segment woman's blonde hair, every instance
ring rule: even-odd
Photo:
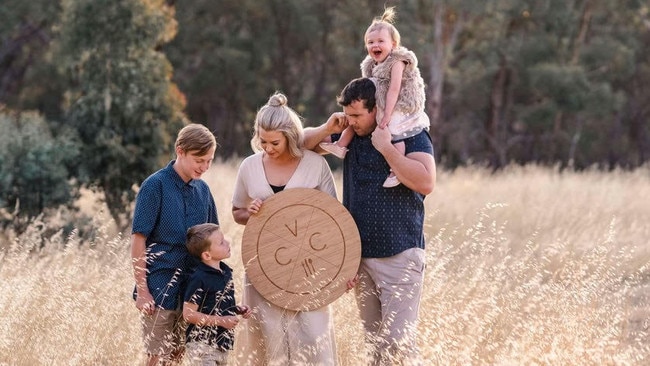
[[[383,29],[387,29],[392,39],[395,43],[395,46],[398,47],[401,45],[401,37],[399,32],[393,24],[395,17],[395,7],[389,7],[384,9],[384,13],[380,16],[374,18],[371,24],[367,29],[364,35],[364,44],[367,39],[369,33],[375,31]]]
[[[300,157],[304,154],[301,149],[304,139],[304,135],[303,128],[300,116],[292,109],[287,105],[288,101],[287,97],[281,93],[277,92],[271,95],[266,105],[260,108],[257,114],[254,125],[254,134],[251,140],[251,146],[254,151],[258,152],[263,150],[261,144],[259,134],[260,129],[267,131],[278,131],[282,133],[287,140],[289,152],[294,157]]]

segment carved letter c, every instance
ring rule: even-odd
[[[280,250],[285,249],[287,248],[285,247],[279,247],[276,251],[274,256],[277,263],[281,265],[289,265],[287,264],[291,263],[292,259],[289,259],[289,261],[285,263],[281,262],[278,258],[278,254]]]

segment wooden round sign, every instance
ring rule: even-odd
[[[344,206],[335,198],[318,190],[305,188],[286,189],[274,195],[265,201],[258,213],[250,217],[243,233],[242,248],[242,259],[250,282],[265,299],[278,306],[295,311],[306,311],[320,308],[330,303],[342,295],[347,290],[347,282],[356,275],[360,261],[361,250],[358,230],[352,217]]]

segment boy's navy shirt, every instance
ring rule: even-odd
[[[132,233],[140,233],[146,237],[147,257],[147,283],[156,305],[168,310],[178,309],[182,298],[187,277],[199,262],[188,253],[185,244],[187,230],[194,225],[205,223],[219,224],[216,205],[206,181],[193,179],[186,183],[173,168],[174,159],[166,167],[153,174],[143,181],[137,196],[133,219]]]
[[[220,271],[203,263],[199,263],[195,271],[190,277],[187,288],[185,292],[184,301],[197,304],[199,312],[210,315],[225,316],[236,315],[235,289],[232,279],[232,270],[225,262],[220,262]],[[233,349],[234,331],[222,327],[208,326],[201,327],[189,323],[185,334],[187,342],[197,341],[217,346],[222,352]]]
[[[343,164],[343,204],[350,212],[359,230],[361,241],[363,258],[381,258],[396,255],[405,250],[416,247],[424,249],[425,243],[423,232],[424,214],[424,200],[426,196],[412,190],[402,184],[392,188],[384,188],[382,184],[390,172],[390,167],[379,151],[372,145],[371,136],[361,136],[355,135],[348,148]],[[433,147],[431,139],[427,131],[423,129],[421,133],[403,140],[406,148],[405,155],[414,152],[424,152],[433,155]],[[338,135],[332,135],[333,140],[338,139]]]

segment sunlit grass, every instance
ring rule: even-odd
[[[550,168],[530,167],[511,167],[495,175],[479,168],[460,169],[453,172],[440,171],[435,193],[426,199],[428,211],[426,224],[428,265],[418,334],[421,351],[431,365],[642,365],[650,363],[650,338],[648,332],[650,317],[650,247],[650,210],[646,196],[650,198],[650,173],[647,169],[634,172],[559,172]],[[27,232],[16,238],[8,229],[0,258],[0,365],[131,365],[143,362],[138,314],[130,297],[133,285],[128,233],[116,234],[108,214],[94,212],[94,239],[86,243],[75,233],[42,236],[58,223],[34,221]],[[233,241],[233,256],[228,262],[235,270],[236,288],[240,296],[243,272],[239,244],[244,228],[232,222],[230,202],[238,161],[229,161],[216,164],[205,176],[215,196],[224,234]],[[333,304],[338,352],[341,365],[363,365],[361,328],[353,295],[347,293]],[[94,207],[91,202],[81,202],[82,207]]]

